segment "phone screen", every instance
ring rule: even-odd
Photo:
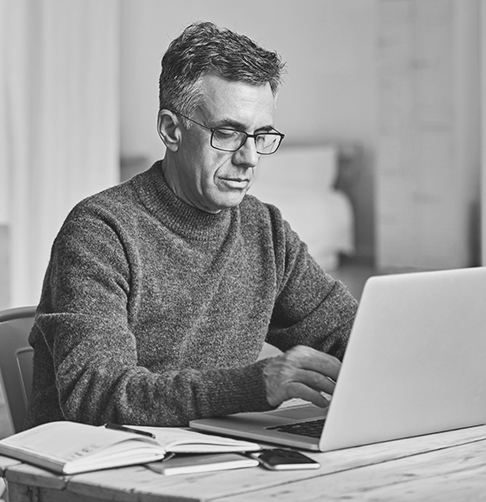
[[[260,463],[262,465],[268,469],[273,470],[311,469],[316,469],[320,467],[319,463],[307,456],[297,451],[282,449],[271,449],[253,453],[252,456],[257,459]]]

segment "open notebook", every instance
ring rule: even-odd
[[[307,404],[261,413],[244,413],[218,418],[194,420],[189,424],[195,429],[306,449],[325,451],[483,424],[486,420],[486,310],[484,303],[486,296],[486,267],[401,274],[371,277],[366,283],[332,400],[326,415],[320,408]],[[317,430],[311,438],[305,430],[313,427]],[[306,423],[295,428],[296,421]]]

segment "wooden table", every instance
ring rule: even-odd
[[[486,500],[486,426],[471,428],[333,452],[309,454],[321,463],[321,469],[313,471],[270,472],[259,467],[224,472],[164,477],[142,466],[136,466],[61,477],[40,469],[0,456],[0,473],[8,482],[11,502],[25,501],[84,502],[118,501],[133,502],[177,501],[258,502],[272,501],[285,502],[302,502],[335,500],[358,501],[465,501]]]

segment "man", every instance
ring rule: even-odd
[[[276,208],[246,194],[251,186],[260,155],[275,153],[283,137],[274,127],[275,102],[284,64],[276,54],[260,48],[248,38],[205,22],[189,26],[170,46],[162,61],[158,131],[166,147],[165,159],[130,181],[83,200],[68,216],[55,241],[30,342],[34,348],[34,381],[28,426],[64,419],[96,424],[108,422],[183,427],[191,419],[238,412],[268,410],[295,396],[325,407],[327,403],[321,392],[332,394],[357,304],[342,284],[322,271]],[[279,357],[257,360],[265,340],[285,352]]]

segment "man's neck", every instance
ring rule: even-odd
[[[180,199],[187,204],[200,210],[204,209],[199,208],[189,200],[181,189],[182,183],[178,180],[177,173],[177,167],[173,161],[167,155],[162,161],[162,173],[170,190]],[[214,211],[207,211],[203,211],[212,214],[218,214],[222,210]]]

